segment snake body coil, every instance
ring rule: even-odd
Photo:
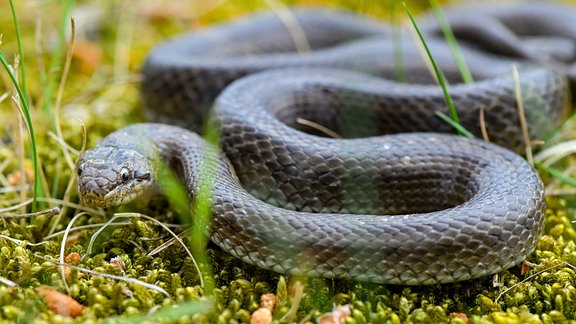
[[[348,14],[325,11],[303,10],[293,12],[313,51],[296,54],[293,36],[275,16],[259,16],[167,42],[151,52],[144,69],[143,96],[150,115],[158,119],[175,118],[177,124],[199,129],[204,117],[189,117],[191,108],[203,112],[215,100],[208,125],[218,126],[223,154],[192,132],[179,127],[160,124],[138,124],[116,131],[80,158],[78,189],[83,202],[107,208],[134,199],[135,193],[155,184],[159,157],[168,163],[178,174],[192,199],[210,193],[213,217],[209,225],[211,239],[223,249],[249,263],[279,272],[397,284],[430,284],[472,279],[514,266],[534,250],[542,229],[545,207],[543,186],[537,174],[527,162],[511,151],[483,141],[427,131],[451,132],[451,128],[435,116],[437,111],[448,112],[441,89],[430,82],[414,46],[405,41],[401,48],[408,78],[421,84],[398,83],[380,78],[393,76],[395,66],[382,57],[395,49],[383,25]],[[464,55],[477,65],[473,72],[478,81],[471,85],[458,84],[448,87],[463,125],[478,135],[478,116],[483,110],[491,140],[516,150],[522,145],[512,76],[508,72],[513,61],[518,63],[531,137],[540,138],[567,114],[567,82],[563,73],[534,65],[527,57],[503,58],[465,46]],[[450,80],[457,80],[452,61],[442,40],[432,39],[430,44]],[[346,139],[326,138],[320,130],[324,126]],[[252,73],[279,67],[292,67],[244,76]],[[427,27],[431,36],[435,27]]]

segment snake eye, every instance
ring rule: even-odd
[[[123,182],[127,182],[130,178],[130,173],[128,169],[127,168],[123,168],[120,172],[120,177]]]
[[[77,169],[77,175],[80,176],[82,175],[83,171],[83,166],[81,165],[79,165]]]

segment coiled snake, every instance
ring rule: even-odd
[[[492,274],[517,264],[534,250],[543,226],[545,207],[543,187],[536,171],[521,157],[492,143],[443,133],[455,131],[435,115],[438,111],[448,113],[442,91],[434,82],[414,42],[405,34],[397,44],[384,24],[348,13],[324,10],[295,9],[291,14],[306,37],[310,50],[296,54],[294,30],[275,15],[260,14],[171,40],[152,50],[145,64],[142,95],[149,116],[155,120],[172,123],[199,131],[203,123],[218,130],[222,152],[188,129],[162,124],[137,124],[116,131],[80,157],[78,164],[78,192],[85,203],[106,208],[128,202],[155,183],[160,158],[177,172],[191,199],[208,191],[213,216],[209,228],[211,240],[233,255],[249,263],[279,272],[407,285],[453,282]],[[482,110],[491,141],[516,151],[523,146],[510,65],[516,63],[531,137],[541,139],[567,115],[569,65],[575,54],[576,27],[574,10],[557,6],[525,4],[509,7],[446,10],[476,81],[472,84],[462,84],[447,46],[437,34],[438,27],[427,17],[420,22],[432,54],[452,85],[448,87],[463,126],[480,135],[479,116]],[[384,80],[393,79],[402,66],[407,83]],[[322,134],[325,127],[346,138],[337,140]],[[483,16],[492,21],[488,26],[477,23]],[[400,51],[402,60],[394,62],[394,51]],[[213,104],[208,123],[204,116]],[[542,53],[535,63],[535,48]],[[474,19],[463,19],[472,12]]]

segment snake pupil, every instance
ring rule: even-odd
[[[123,182],[127,182],[129,180],[130,176],[130,175],[129,171],[125,168],[123,170],[122,168],[120,175],[121,179]]]

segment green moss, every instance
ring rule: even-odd
[[[216,289],[207,292],[199,286],[199,276],[190,258],[177,243],[152,256],[146,254],[172,238],[160,227],[145,219],[130,219],[124,226],[110,226],[99,235],[90,254],[79,266],[104,273],[136,279],[160,287],[169,293],[170,297],[137,284],[84,273],[75,269],[67,276],[67,289],[57,265],[35,255],[58,261],[62,236],[48,240],[44,245],[30,246],[26,242],[38,243],[48,233],[43,224],[45,217],[23,221],[6,219],[0,227],[1,234],[23,241],[19,243],[0,238],[0,277],[16,283],[16,288],[0,283],[0,320],[11,322],[139,322],[217,323],[246,322],[259,306],[261,294],[275,292],[278,302],[274,314],[275,321],[283,322],[290,318],[296,321],[314,322],[317,317],[340,305],[350,304],[351,314],[345,323],[428,323],[432,322],[473,323],[556,323],[572,321],[576,318],[576,271],[572,265],[576,264],[576,232],[573,224],[572,201],[551,200],[544,232],[536,250],[527,260],[536,265],[521,276],[519,266],[499,274],[502,287],[493,287],[491,277],[466,282],[433,286],[404,287],[311,278],[288,278],[247,265],[212,245],[207,250],[209,262],[199,266],[203,273],[213,273]],[[88,145],[92,146],[104,135],[119,127],[142,118],[139,108],[137,82],[119,84],[110,81],[126,75],[114,75],[113,54],[119,34],[116,30],[120,5],[110,2],[103,5],[104,15],[111,18],[100,22],[99,44],[105,53],[103,61],[94,72],[82,72],[74,61],[61,112],[63,136],[68,143],[79,149],[82,140],[78,119],[82,120],[89,132]],[[174,19],[150,22],[138,21],[138,34],[124,59],[132,62],[125,69],[135,73],[148,48],[170,34],[175,34],[186,28],[189,22],[175,14]],[[55,196],[63,197],[68,179],[75,174],[74,168],[58,166],[54,141],[47,135],[52,126],[38,116],[35,121],[38,131],[39,152],[49,184],[58,172],[61,181]],[[33,289],[41,284],[56,287],[87,307],[81,317],[71,319],[54,314]],[[198,25],[204,25],[262,7],[262,1],[228,2],[201,16]],[[5,178],[19,170],[19,156],[15,153],[18,142],[11,133],[1,134],[0,161],[6,161],[1,172]],[[20,10],[26,50],[34,50],[34,34],[37,14],[35,10],[22,10],[26,1],[22,1]],[[374,2],[332,1],[337,5],[368,12],[372,15],[385,16],[389,6]],[[74,239],[67,243],[65,254],[72,252],[84,253],[96,228],[73,233]],[[17,115],[6,99],[0,103],[0,114],[7,130],[17,129]],[[15,46],[10,34],[12,22],[5,15],[0,17],[0,28],[3,32],[2,50],[10,54]],[[28,62],[30,89],[34,101],[40,100],[42,89],[34,76],[39,68],[32,62]],[[20,200],[19,191],[1,195],[0,206],[9,206]],[[106,222],[101,215],[78,219],[76,226]],[[41,8],[46,16],[59,16],[58,1]],[[156,218],[165,222],[177,222],[173,213],[163,211]],[[75,210],[71,210],[55,228],[62,231]],[[124,272],[109,260],[115,256],[121,260]],[[44,31],[56,28],[51,21],[45,21]],[[143,8],[135,7],[134,12],[142,14]],[[304,291],[300,294],[297,281],[301,283]]]
[[[500,273],[501,288],[492,288],[492,278],[483,278],[473,281],[436,286],[404,287],[311,278],[298,278],[304,285],[303,295],[295,316],[295,321],[310,315],[314,318],[332,310],[333,305],[349,304],[353,313],[346,323],[399,322],[427,323],[432,322],[459,322],[450,315],[461,312],[473,323],[550,323],[565,319],[574,319],[576,312],[575,270],[561,262],[572,262],[576,254],[575,242],[563,239],[571,234],[569,230],[557,232],[558,225],[566,222],[561,212],[548,216],[545,227],[555,232],[547,231],[538,245],[538,249],[528,260],[537,265],[521,277],[518,267]],[[154,317],[156,312],[166,315],[177,305],[200,302],[210,305],[210,311],[196,313],[193,318],[210,322],[248,321],[250,314],[259,307],[260,295],[271,292],[277,294],[278,302],[274,315],[278,320],[288,313],[295,299],[294,286],[296,281],[246,265],[215,247],[211,247],[208,252],[217,287],[208,298],[199,284],[188,256],[175,243],[156,256],[146,256],[141,247],[147,252],[169,239],[156,224],[134,218],[129,225],[113,230],[109,240],[98,248],[104,252],[93,254],[79,265],[104,273],[123,276],[119,267],[109,262],[111,257],[119,256],[127,276],[161,287],[170,293],[170,298],[139,285],[86,274],[78,276],[81,272],[72,271],[68,279],[70,296],[88,307],[78,321],[112,318]],[[48,310],[33,288],[41,284],[51,285],[65,291],[56,265],[37,258],[33,254],[58,256],[53,242],[32,248],[23,243],[17,244],[2,239],[0,243],[0,276],[18,283],[18,288],[0,286],[0,317],[7,320],[45,319],[52,321],[62,320]],[[66,250],[81,250],[85,242],[79,242]],[[178,318],[186,317],[183,312]]]

